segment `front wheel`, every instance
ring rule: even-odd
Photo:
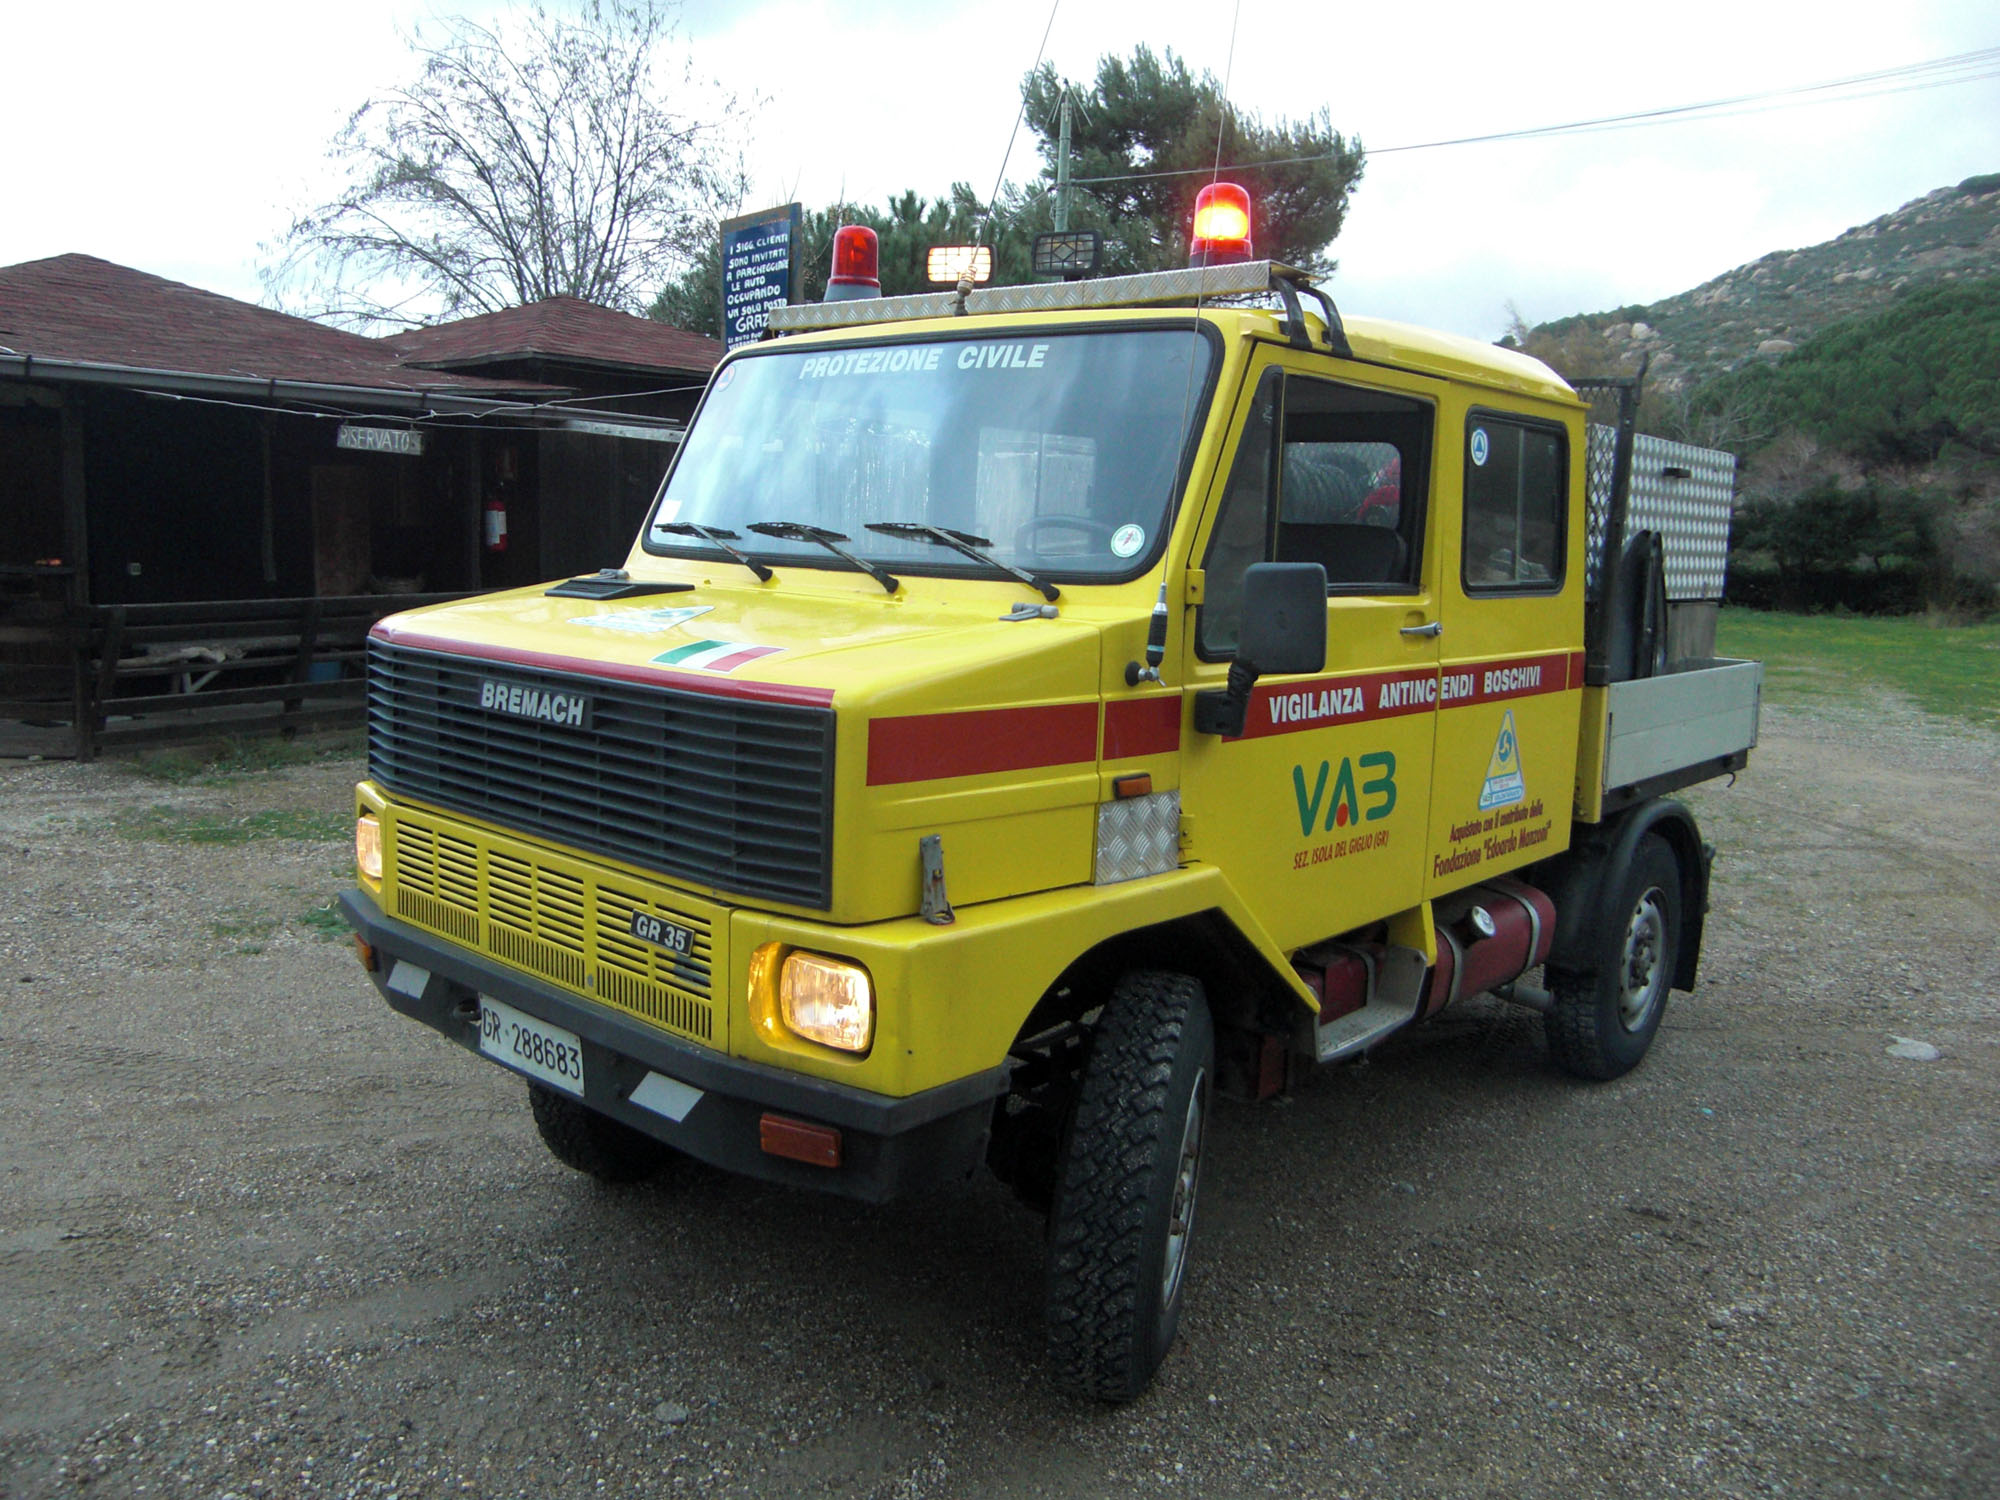
[[[1550,1053],[1561,1067],[1578,1076],[1606,1081],[1624,1074],[1641,1061],[1661,1023],[1678,961],[1681,930],[1681,888],[1679,864],[1671,848],[1658,836],[1650,833],[1639,840],[1621,883],[1621,897],[1594,943],[1593,969],[1551,972],[1554,1006],[1544,1022]]]
[[[1137,971],[1120,980],[1101,1013],[1064,1137],[1050,1222],[1048,1309],[1048,1343],[1057,1381],[1066,1391],[1106,1401],[1130,1400],[1145,1390],[1175,1336],[1184,1295],[1200,1185],[1202,1149],[1211,1106],[1214,1053],[1213,1027],[1200,983],[1187,975]]]
[[[530,1100],[537,1131],[550,1153],[567,1166],[606,1183],[629,1183],[647,1180],[657,1175],[675,1155],[672,1148],[635,1129],[595,1111],[569,1096],[532,1081],[529,1085]]]

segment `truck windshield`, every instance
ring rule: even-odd
[[[1158,555],[1188,439],[1202,418],[1213,355],[1209,338],[1183,328],[928,339],[920,342],[771,350],[742,358],[720,371],[666,483],[644,539],[650,552],[700,555],[704,545],[667,529],[683,522],[745,534],[740,546],[788,567],[844,567],[813,541],[751,533],[753,523],[799,523],[841,534],[852,552],[901,573],[992,573],[919,537],[869,531],[870,523],[901,522],[943,527],[991,542],[990,555],[1046,579],[1106,579],[1135,575]]]

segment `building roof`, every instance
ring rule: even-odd
[[[216,294],[87,255],[72,253],[0,268],[0,355],[130,370],[361,388],[412,394],[456,392],[494,396],[509,392],[545,393],[552,388],[523,381],[498,381],[405,366],[383,342]]]
[[[503,361],[534,358],[645,373],[708,374],[727,351],[720,340],[678,329],[661,322],[609,309],[571,296],[558,297],[392,335],[382,340],[409,364],[440,368],[466,368]]]

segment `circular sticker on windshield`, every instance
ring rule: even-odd
[[[1144,529],[1135,523],[1119,527],[1110,540],[1110,548],[1114,555],[1120,558],[1129,558],[1139,553],[1145,545],[1146,537]]]
[[[1487,431],[1483,428],[1477,428],[1472,431],[1470,442],[1470,456],[1475,466],[1484,466],[1488,460],[1490,449],[1490,441]]]
[[[723,366],[715,378],[714,389],[718,392],[727,389],[733,382],[736,377],[737,369],[734,364]]]

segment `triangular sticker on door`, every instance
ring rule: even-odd
[[[1513,713],[1509,709],[1504,716],[1489,763],[1478,806],[1485,811],[1511,805],[1524,800],[1525,786],[1521,766],[1520,751]]]

